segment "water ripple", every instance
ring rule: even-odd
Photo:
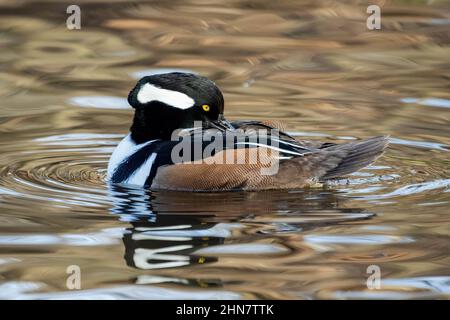
[[[444,151],[449,151],[449,147],[446,145],[439,143],[430,142],[422,141],[416,141],[403,139],[395,138],[390,138],[390,142],[394,144],[410,146],[415,147],[428,149],[432,149]]]
[[[127,99],[121,97],[107,96],[79,96],[77,97],[73,97],[68,100],[69,104],[80,107],[92,108],[109,109],[128,109],[132,108],[128,105]]]
[[[408,196],[423,193],[429,191],[440,189],[444,189],[444,192],[447,192],[450,187],[450,179],[439,179],[437,180],[429,181],[421,183],[407,185],[399,188],[391,192],[383,194],[371,195],[362,196],[361,199],[368,200],[384,199],[397,197],[402,196]]]
[[[346,244],[369,245],[378,245],[394,243],[409,243],[414,242],[414,239],[410,237],[405,237],[382,235],[341,235],[307,235],[304,237],[307,242],[314,244]]]
[[[133,285],[104,288],[71,291],[59,292],[44,292],[38,293],[33,291],[45,289],[46,285],[42,283],[30,282],[7,282],[0,285],[0,299],[10,299],[27,300],[31,299],[42,300],[133,300],[164,300],[168,299],[175,300],[238,300],[242,298],[240,294],[226,291],[222,291],[204,290],[200,291],[186,290],[179,290],[148,286]]]
[[[450,108],[450,101],[449,99],[435,98],[427,98],[423,99],[413,98],[404,98],[400,100],[405,103],[415,103],[421,105],[433,107],[446,108]]]
[[[120,229],[114,229],[112,230],[106,230],[98,232],[85,234],[63,234],[59,235],[43,234],[20,234],[0,235],[0,246],[46,246],[57,245],[80,246],[104,246],[118,244],[119,239],[121,239],[124,231]]]
[[[287,248],[280,245],[270,244],[265,244],[249,243],[247,244],[231,244],[216,246],[212,246],[205,248],[200,249],[196,251],[196,254],[211,255],[231,254],[234,255],[255,255],[262,254],[260,255],[281,254],[285,254],[291,252]]]
[[[441,298],[447,298],[450,294],[450,277],[446,276],[437,276],[433,277],[426,277],[390,279],[381,279],[381,288],[376,290],[360,291],[355,290],[341,291],[337,291],[333,294],[334,298],[341,299],[418,299]]]

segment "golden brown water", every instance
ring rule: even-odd
[[[0,2],[0,298],[97,298],[248,299],[450,298],[450,157],[450,4],[445,1],[372,1],[382,6],[382,30],[366,30],[366,1],[230,1],[213,5],[205,1],[156,2],[132,1],[81,1],[82,30],[66,30],[66,5],[56,1],[4,1]],[[191,70],[210,77],[222,88],[226,101],[226,116],[232,119],[285,119],[291,131],[303,138],[342,142],[350,139],[391,134],[393,143],[383,158],[369,168],[322,189],[255,193],[203,194],[156,192],[108,187],[104,180],[109,154],[128,130],[132,114],[124,98],[140,76],[169,69]],[[66,267],[73,265],[81,267],[81,290],[68,290]],[[381,272],[381,289],[367,288],[368,266],[377,265]]]

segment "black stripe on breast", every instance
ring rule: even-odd
[[[140,168],[149,157],[155,151],[157,143],[154,142],[138,150],[120,163],[117,168],[114,172],[111,178],[111,183],[121,183],[127,180],[134,172]]]

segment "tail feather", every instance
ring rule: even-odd
[[[382,155],[389,143],[389,136],[380,136],[378,137],[374,137],[366,140],[338,145],[336,145],[323,149],[324,152],[330,153],[338,156],[340,159],[333,168],[328,169],[320,179],[324,180],[336,178],[344,176],[361,169],[373,163],[378,157]]]

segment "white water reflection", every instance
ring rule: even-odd
[[[421,183],[407,185],[399,188],[391,192],[383,194],[379,194],[371,195],[361,196],[361,199],[368,200],[387,199],[395,197],[412,195],[439,189],[446,189],[442,192],[447,192],[450,187],[450,179],[439,179],[437,180],[429,181]]]
[[[347,244],[370,245],[378,245],[396,243],[410,243],[414,242],[414,239],[410,237],[406,237],[385,235],[320,235],[313,234],[304,236],[305,241],[314,244]]]
[[[110,96],[79,96],[68,99],[68,103],[75,106],[82,107],[90,108],[111,109],[131,109],[126,98]]]
[[[229,254],[236,255],[254,255],[263,254],[261,255],[287,253],[291,251],[283,246],[277,244],[249,243],[245,244],[228,244],[224,245],[212,246],[200,249],[195,252],[196,254],[211,255]]]
[[[0,235],[0,246],[41,246],[43,245],[48,246],[57,245],[80,246],[101,246],[118,244],[124,233],[124,229],[118,228],[114,228],[110,229],[106,229],[99,232],[84,234],[59,234],[61,235],[53,234],[22,234]]]
[[[139,79],[146,76],[175,72],[190,73],[197,74],[197,72],[191,71],[193,70],[178,68],[161,68],[155,69],[157,68],[153,69],[146,69],[133,72],[130,74],[133,78],[138,79]]]
[[[417,141],[402,139],[396,138],[392,138],[391,136],[390,141],[393,144],[403,145],[415,147],[428,149],[432,149],[444,151],[449,151],[448,146],[440,143],[431,142],[423,141]]]
[[[445,298],[450,294],[450,277],[446,276],[437,276],[433,277],[419,277],[392,279],[381,279],[381,288],[378,290],[372,290],[358,291],[354,290],[342,291],[338,291],[333,294],[334,298],[343,299],[415,299],[438,298],[440,297]]]
[[[0,285],[0,299],[6,299],[27,300],[31,299],[42,300],[128,300],[132,299],[143,300],[168,300],[231,300],[238,300],[242,298],[241,294],[225,291],[203,290],[199,291],[191,290],[180,290],[163,288],[151,286],[135,285],[127,285],[104,288],[56,292],[36,292],[34,291],[45,289],[46,285],[42,283],[32,282],[7,282]]]
[[[433,107],[446,108],[450,108],[450,101],[449,99],[435,98],[426,98],[422,99],[414,98],[404,98],[400,100],[405,103],[415,103],[421,105]]]
[[[164,230],[158,230],[158,228],[151,228],[147,227],[143,228],[136,228],[137,231],[141,231],[140,236],[144,235],[149,237],[172,238],[181,238],[185,237],[189,238],[196,237],[218,237],[227,238],[231,236],[231,230],[238,228],[243,228],[243,224],[233,223],[227,224],[223,223],[219,223],[210,228],[206,229],[189,229],[194,227],[190,225],[182,226],[177,226],[177,230],[172,229],[171,231],[169,227],[159,228]]]
[[[92,145],[117,145],[117,142],[111,139],[119,139],[124,137],[120,134],[105,134],[83,133],[73,133],[71,134],[56,135],[50,136],[42,137],[34,139],[34,141],[39,142],[46,145],[71,146]]]

